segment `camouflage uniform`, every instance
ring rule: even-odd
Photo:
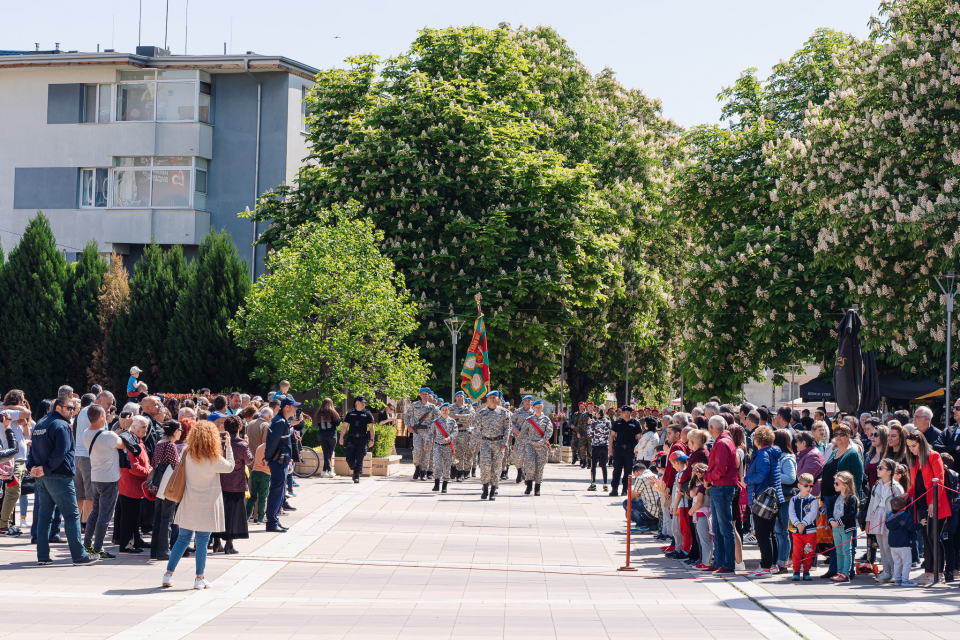
[[[440,417],[439,411],[436,405],[418,400],[410,404],[404,418],[404,424],[413,431],[413,457],[414,465],[425,474],[429,471],[432,463],[432,440],[429,435],[433,420]],[[428,445],[428,451],[423,450],[424,445]]]
[[[526,419],[520,427],[520,434],[518,439],[521,443],[521,449],[523,453],[523,466],[524,478],[529,482],[535,482],[538,486],[542,482],[545,465],[547,461],[550,448],[550,440],[553,430],[553,424],[547,416],[543,415],[538,418],[534,416],[529,417],[545,432],[542,437]]]
[[[578,453],[582,466],[590,467],[592,450],[591,439],[588,430],[593,418],[589,412],[582,412],[578,418],[575,430],[578,436],[577,444],[578,446]]]
[[[499,472],[504,454],[500,447],[506,445],[511,431],[509,412],[502,407],[494,408],[484,407],[477,412],[475,423],[476,434],[480,444],[480,458],[481,480],[484,485],[491,484],[494,490],[499,486]]]
[[[534,411],[525,409],[521,406],[514,413],[511,419],[511,424],[514,429],[521,430],[527,418],[534,415]],[[510,462],[519,469],[524,469],[524,454],[521,448],[519,439],[515,438],[511,453]]]
[[[445,418],[441,416],[431,423],[428,438],[432,444],[432,465],[435,480],[445,482],[450,479],[450,472],[454,456],[450,443],[455,441],[457,426],[456,422],[452,417]],[[446,440],[435,424],[439,421],[447,432],[450,440]]]
[[[450,417],[455,419],[458,415],[461,419],[457,424],[455,443],[456,453],[455,460],[456,468],[461,477],[465,477],[470,471],[475,462],[475,451],[477,447],[474,435],[473,425],[475,414],[473,406],[466,403],[462,406],[450,405]]]

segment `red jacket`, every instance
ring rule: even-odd
[[[694,465],[700,463],[707,463],[708,461],[707,453],[705,447],[704,447],[692,452],[688,452],[689,458],[686,468],[680,477],[680,483],[682,484],[689,481],[692,476]]]
[[[715,441],[708,458],[708,469],[704,477],[705,481],[717,486],[729,486],[736,485],[739,479],[738,472],[738,464],[736,449],[728,432],[724,431]]]
[[[678,451],[688,454],[689,452],[688,446],[678,439],[670,448],[667,457],[667,464],[664,473],[663,480],[668,490],[672,492],[674,482],[677,472],[670,461],[670,456],[673,452]]]
[[[933,497],[932,490],[933,478],[938,479],[938,519],[949,518],[951,514],[950,502],[944,487],[945,472],[942,458],[939,453],[931,451],[926,463],[921,469],[921,474],[924,482],[926,495],[924,496],[928,505],[932,505]],[[915,496],[915,484],[911,482],[911,485],[906,495],[912,498]],[[916,477],[916,467],[912,466],[909,471],[911,480]],[[916,521],[920,521],[927,514],[915,514]]]
[[[139,440],[140,448],[140,452],[139,456],[135,456],[128,450],[124,451],[130,461],[132,469],[121,468],[121,476],[119,484],[119,494],[126,497],[133,498],[144,498],[145,496],[143,491],[142,484],[146,479],[151,469],[151,467],[148,454],[142,440]]]

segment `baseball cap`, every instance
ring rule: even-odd
[[[680,451],[676,451],[670,455],[669,460],[671,461],[676,460],[683,461],[687,461],[690,457]]]
[[[299,406],[302,404],[295,400],[292,396],[286,395],[281,398],[280,403],[280,407],[289,406]]]
[[[143,371],[138,367],[136,366],[133,366],[130,370],[130,374],[139,373]]]
[[[362,402],[366,403],[365,397],[362,395],[355,397],[355,403],[358,402]]]
[[[632,406],[628,405],[624,405],[620,407],[620,412],[628,411],[632,412],[634,410]]]

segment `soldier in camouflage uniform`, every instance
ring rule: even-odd
[[[572,456],[571,463],[575,464],[579,461],[580,443],[577,427],[580,417],[586,410],[586,403],[581,401],[578,406],[578,411],[571,413],[568,426],[570,430],[570,445]]]
[[[543,405],[542,400],[537,400],[533,405],[533,413],[515,427],[515,440],[519,441],[523,459],[523,471],[526,482],[526,488],[525,495],[529,495],[535,486],[535,495],[539,497],[544,469],[548,457],[553,426],[549,418],[542,413]],[[542,433],[538,432],[530,420],[536,423]]]
[[[591,402],[587,402],[586,411],[581,414],[576,425],[576,432],[578,436],[579,454],[581,464],[581,468],[587,468],[591,466],[592,445],[589,433],[589,425],[594,421],[595,405]]]
[[[498,401],[499,392],[494,391],[487,395],[487,405],[478,411],[475,423],[480,445],[480,462],[481,478],[483,485],[481,499],[495,500],[498,488],[499,480],[498,472],[501,466],[508,439],[512,432],[510,424],[510,414],[505,408],[498,406]]]
[[[511,419],[511,424],[514,430],[513,444],[510,459],[513,465],[517,467],[517,474],[516,483],[520,483],[523,479],[524,463],[524,453],[520,442],[515,436],[520,430],[527,418],[533,415],[532,402],[533,404],[533,397],[529,395],[523,397],[521,407],[517,408],[514,412]]]
[[[404,418],[404,424],[413,431],[413,454],[415,469],[413,480],[426,479],[432,460],[432,440],[428,437],[433,421],[440,416],[436,406],[430,402],[432,395],[428,387],[421,387],[420,392],[420,400],[410,403]],[[422,449],[426,443],[427,450]]]
[[[457,423],[450,415],[450,406],[447,402],[440,405],[440,416],[432,422],[429,434],[429,439],[432,444],[433,461],[432,465],[435,475],[435,484],[432,491],[440,491],[442,481],[442,493],[447,493],[447,487],[454,458],[455,440],[457,428]],[[425,451],[429,448],[425,442],[424,447]],[[447,435],[442,434],[441,426]]]
[[[450,415],[457,423],[457,434],[455,440],[456,455],[455,460],[455,467],[453,471],[453,479],[460,482],[469,475],[471,467],[476,457],[476,443],[473,437],[473,423],[474,411],[473,406],[465,401],[465,394],[460,391],[455,394],[455,404],[450,407]]]

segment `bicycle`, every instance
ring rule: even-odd
[[[300,452],[300,462],[295,463],[293,470],[294,475],[300,478],[307,478],[313,476],[320,468],[322,460],[319,453],[314,448],[304,447]]]

